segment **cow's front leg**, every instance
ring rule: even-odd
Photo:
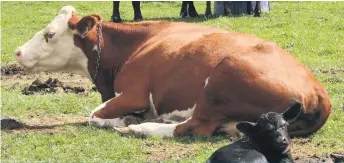
[[[112,127],[125,126],[127,125],[128,117],[124,117],[128,115],[128,114],[148,109],[149,102],[148,101],[148,97],[139,96],[138,94],[127,94],[123,93],[103,103],[93,110],[90,116],[89,121],[90,125],[95,125],[101,127]],[[138,120],[137,119],[138,123],[140,122],[139,118]],[[133,118],[129,118],[130,121]]]
[[[167,137],[171,137],[175,136],[173,134],[176,128],[180,123],[168,123],[170,124],[151,122],[145,122],[145,123],[129,125],[128,127],[114,127],[114,129],[123,134],[133,134],[147,136],[156,136]]]
[[[118,131],[123,134],[134,134],[148,136],[152,136],[173,137],[196,136],[212,136],[212,135],[218,126],[219,126],[224,122],[220,121],[200,121],[192,118],[180,123],[168,124],[149,122],[138,124],[129,125],[128,127],[115,127],[114,129]]]

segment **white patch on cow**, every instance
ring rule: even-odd
[[[152,94],[150,91],[149,98],[149,108],[153,109],[154,111],[155,109],[155,107]]]
[[[160,115],[161,118],[170,120],[174,120],[173,117],[181,117],[185,119],[187,119],[191,117],[195,108],[196,108],[196,102],[192,108],[188,108],[187,110],[180,110],[182,111],[174,110],[173,112],[165,114]]]
[[[115,92],[115,97],[119,96],[123,93],[121,92],[119,93]]]
[[[155,107],[152,93],[150,91],[149,98],[149,108],[153,115],[151,116],[155,117],[158,117],[157,111],[156,111]]]
[[[135,133],[143,134],[149,136],[154,136],[169,137],[173,137],[174,130],[175,130],[177,126],[186,122],[187,120],[185,121],[180,123],[172,124],[168,124],[158,123],[148,122],[134,125],[130,125],[128,126],[129,130]]]
[[[88,66],[88,60],[86,56],[80,48],[74,45],[73,35],[73,31],[68,27],[68,22],[72,15],[72,13],[76,11],[74,7],[70,6],[64,6],[59,12],[55,18],[43,29],[35,34],[35,36],[23,45],[18,47],[16,51],[21,53],[21,56],[16,56],[17,62],[23,66],[27,71],[33,73],[45,71],[52,72],[67,72],[76,73],[84,76],[91,79],[90,75],[87,68]],[[54,36],[46,41],[45,36],[48,33],[55,33]]]
[[[109,119],[105,119],[99,118],[94,115],[95,112],[100,110],[104,108],[111,99],[101,104],[92,111],[89,117],[89,124],[91,125],[95,125],[99,127],[112,127],[125,126],[125,123],[123,119],[119,118]],[[115,99],[117,97],[116,95]]]
[[[208,83],[209,78],[210,77],[206,78],[204,88],[206,87]]]
[[[98,46],[96,45],[94,45],[92,49],[92,51],[98,51]]]

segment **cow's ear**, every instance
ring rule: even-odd
[[[283,117],[286,121],[290,123],[296,120],[301,114],[303,110],[302,107],[301,103],[297,102],[294,103],[290,106],[288,107],[284,113],[282,113]]]
[[[75,11],[74,12],[73,10],[72,15],[68,22],[68,27],[73,30],[76,28],[76,24],[81,18],[77,15]]]
[[[94,14],[92,15],[86,16],[81,19],[76,25],[76,30],[82,35],[88,34],[86,33],[91,30],[101,19],[102,18],[98,15]]]
[[[250,135],[256,132],[255,129],[256,124],[251,122],[243,121],[244,122],[239,122],[236,126],[236,127],[238,130],[246,135]]]

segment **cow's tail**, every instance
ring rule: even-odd
[[[288,127],[288,129],[290,137],[299,137],[308,136],[318,131],[326,122],[331,112],[331,105],[328,96],[325,96],[328,98],[319,97],[319,103],[318,108],[314,109],[311,109],[314,111],[310,112],[305,112],[305,109],[303,109],[295,121],[291,123]]]

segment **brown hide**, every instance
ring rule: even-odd
[[[247,120],[254,121],[262,114],[271,111],[282,113],[292,102],[299,101],[304,107],[304,112],[295,123],[291,124],[289,130],[292,136],[300,136],[316,132],[326,121],[331,111],[331,105],[326,91],[306,67],[299,63],[295,58],[275,44],[243,33],[237,33],[215,28],[205,27],[193,24],[177,22],[147,22],[124,24],[120,24],[108,22],[103,22],[101,65],[96,85],[103,97],[108,96],[103,101],[108,100],[104,109],[95,112],[95,116],[101,118],[115,118],[136,111],[146,110],[149,106],[149,96],[152,95],[153,103],[158,114],[170,113],[175,110],[185,110],[197,104],[191,119],[177,127],[174,133],[175,136],[195,135],[212,135],[216,128],[223,123]],[[89,60],[89,71],[92,76],[95,69],[95,59],[97,52],[91,49],[97,44],[97,25],[99,16],[90,15],[80,19],[75,13],[69,21],[70,28],[75,29],[82,35],[87,27],[89,29],[82,37],[74,35],[75,44],[83,50]],[[122,92],[120,96],[113,98],[113,92]],[[208,83],[204,89],[205,81],[209,76]]]

